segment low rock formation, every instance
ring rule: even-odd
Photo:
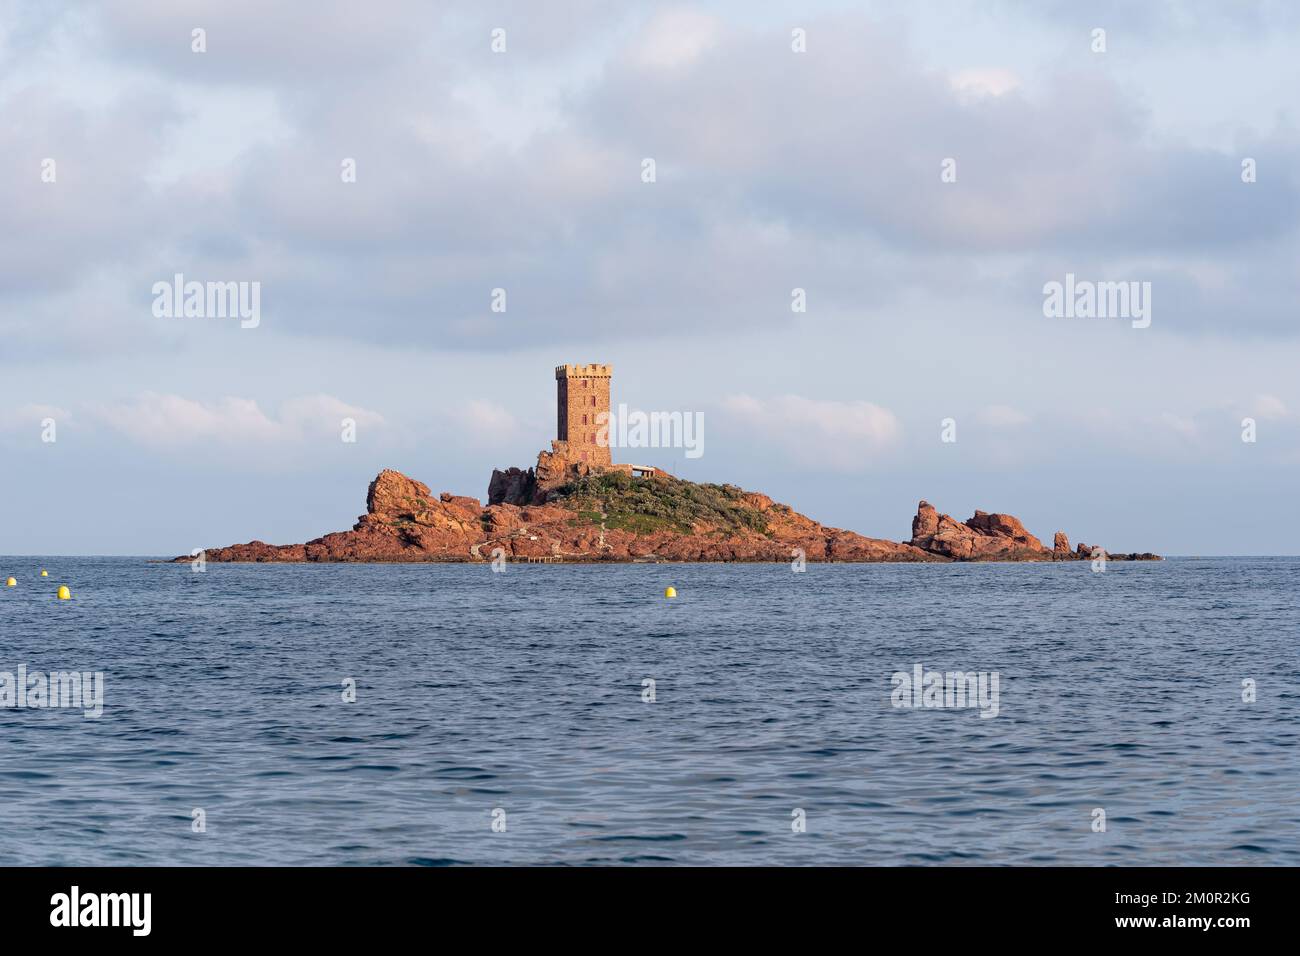
[[[303,544],[277,546],[258,541],[205,551],[206,560],[217,562],[337,562],[488,561],[496,557],[519,561],[724,561],[787,562],[801,557],[813,562],[1051,561],[1092,559],[1092,548],[1083,544],[1072,554],[1064,532],[1058,532],[1052,549],[1047,549],[1014,516],[979,511],[963,524],[921,501],[908,543],[877,539],[822,525],[765,496],[728,485],[697,484],[662,474],[644,478],[570,459],[564,442],[555,442],[550,452],[541,453],[536,469],[493,471],[486,508],[474,498],[443,493],[434,497],[428,486],[393,470],[383,470],[368,487],[367,510],[350,531],[330,533]],[[1146,555],[1106,555],[1113,560],[1158,558]]]
[[[921,500],[912,527],[912,545],[930,553],[961,561],[1052,561],[1091,560],[1103,552],[1090,545],[1080,544],[1076,552],[1070,552],[1068,536],[1062,531],[1056,532],[1052,549],[1048,549],[1013,516],[976,510],[974,516],[965,522],[959,522],[948,515],[938,513],[927,501]],[[1113,554],[1106,553],[1105,558],[1112,560],[1160,560],[1159,556],[1151,553]]]
[[[1044,560],[1045,550],[1040,540],[1028,532],[1017,518],[1004,514],[991,514],[977,510],[972,518],[962,524],[946,514],[939,514],[928,502],[921,500],[913,525],[912,546],[955,560],[996,560],[1007,561]]]

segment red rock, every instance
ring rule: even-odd
[[[530,503],[536,492],[536,478],[533,468],[525,471],[513,466],[505,470],[494,470],[490,479],[488,491],[488,505],[502,504],[519,505]]]
[[[1038,538],[1026,530],[1020,520],[1011,515],[977,510],[972,518],[961,524],[946,514],[939,514],[927,501],[921,501],[913,525],[912,545],[928,553],[964,561],[1039,561],[1091,557],[1091,546],[1081,544],[1075,556],[1070,553],[1068,539],[1064,532],[1057,532],[1052,550],[1046,549]]]
[[[419,502],[427,502],[432,496],[428,486],[409,478],[401,473],[390,469],[384,469],[370,484],[367,495],[367,513],[388,517],[398,517],[404,514],[411,514],[427,505]]]
[[[441,502],[476,517],[482,513],[483,506],[479,500],[469,496],[458,496],[444,491],[438,498]]]
[[[1071,553],[1068,537],[1063,531],[1057,531],[1054,538],[1053,559],[1058,561],[1067,560],[1072,560],[1075,556]]]
[[[979,512],[962,524],[923,501],[919,504],[909,543],[877,539],[822,525],[763,494],[732,489],[729,499],[762,516],[759,530],[734,524],[714,527],[700,518],[687,534],[667,529],[639,535],[580,515],[558,494],[563,485],[596,469],[568,458],[566,442],[553,442],[552,451],[541,453],[536,469],[495,471],[488,491],[494,501],[485,507],[476,499],[445,492],[435,498],[426,485],[393,470],[384,469],[368,487],[366,511],[350,531],[330,533],[301,545],[273,546],[260,541],[206,551],[208,561],[298,562],[489,561],[497,548],[512,558],[572,561],[737,561],[792,562],[800,553],[808,562],[1040,561],[1070,557],[1068,539],[1059,531],[1050,552],[1013,515]],[[1154,554],[1112,556],[1117,560],[1151,560]],[[680,479],[663,476],[634,480],[676,482]],[[1090,546],[1080,545],[1077,557],[1091,556]]]
[[[535,469],[536,483],[534,501],[538,503],[546,501],[551,493],[572,481],[591,473],[593,469],[587,462],[570,456],[569,442],[560,440],[553,440],[551,452],[540,451]]]
[[[934,507],[923,499],[919,502],[917,514],[913,520],[912,529],[912,539],[927,538],[935,535],[938,531],[939,516]]]
[[[1042,550],[1043,546],[1040,540],[1028,532],[1018,518],[1003,514],[989,514],[977,509],[974,516],[966,522],[967,526],[981,535],[992,537],[1008,538],[1025,547],[1035,550]]]

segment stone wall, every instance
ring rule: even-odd
[[[609,445],[598,442],[598,434],[601,429],[598,419],[602,414],[608,416],[611,410],[610,397],[610,383],[613,366],[597,364],[577,365],[567,364],[556,368],[557,390],[557,440],[567,444],[569,460],[594,465],[609,465],[611,461]]]

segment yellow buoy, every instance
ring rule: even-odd
[[[41,578],[42,577],[48,577],[48,571],[44,569],[42,569],[40,573]]]
[[[677,595],[676,589],[670,586],[666,588],[664,594],[665,598],[675,598]]]
[[[71,596],[70,589],[66,586],[60,586],[58,589],[57,596],[59,600],[70,600]]]
[[[15,578],[9,577],[6,581],[6,586],[11,587],[16,586],[17,582]]]

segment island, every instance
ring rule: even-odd
[[[206,560],[220,562],[654,562],[950,562],[959,561],[1050,562],[1092,560],[1161,560],[1153,553],[1113,554],[1085,543],[1072,550],[1065,532],[1057,532],[1049,549],[1013,515],[978,511],[963,523],[920,501],[908,541],[878,539],[823,525],[766,496],[730,485],[686,481],[653,467],[612,462],[608,438],[610,365],[562,365],[556,369],[559,436],[530,469],[494,470],[488,485],[488,502],[447,492],[435,496],[427,485],[390,468],[381,471],[368,487],[365,512],[350,531],[329,533],[302,544],[272,545],[258,540],[204,551]]]

